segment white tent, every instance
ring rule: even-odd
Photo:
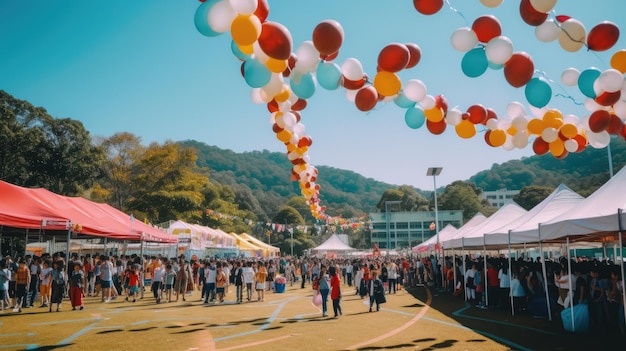
[[[560,239],[567,237],[577,241],[585,240],[618,241],[617,233],[623,230],[623,224],[626,220],[626,216],[621,212],[621,220],[617,214],[626,208],[626,167],[624,167],[601,187],[588,197],[572,208],[561,215],[541,225],[540,230],[540,237],[541,241]]]
[[[530,243],[536,243],[539,241],[538,228],[539,223],[545,222],[565,213],[584,199],[584,198],[570,189],[566,185],[561,184],[547,197],[525,214],[512,222],[506,224],[498,229],[485,233],[485,245],[488,247],[506,247],[509,243],[509,230],[510,232],[510,245]]]
[[[325,242],[311,250],[316,251],[345,251],[356,250],[347,244],[342,241],[335,233],[325,241]]]
[[[469,230],[463,231],[459,230],[453,239],[447,241],[447,247],[444,243],[444,248],[479,247],[484,247],[484,234],[491,231],[506,225],[516,220],[528,212],[514,202],[509,202],[488,218],[479,225]]]
[[[481,224],[488,219],[481,213],[477,213],[476,215],[450,236],[443,238],[440,235],[440,243],[444,249],[449,249],[453,248],[450,245],[452,239],[458,238],[462,237],[464,233],[469,232],[476,228],[476,227],[481,225]]]
[[[437,235],[433,235],[432,237],[425,241],[417,245],[412,248],[412,252],[418,252],[435,251],[437,242]],[[459,230],[450,224],[447,224],[439,233],[439,239],[440,243],[445,239],[449,239]]]

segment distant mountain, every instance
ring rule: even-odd
[[[253,198],[249,207],[262,220],[270,219],[290,198],[300,196],[299,184],[290,180],[291,164],[285,154],[266,150],[238,153],[192,140],[186,140],[181,145],[196,148],[199,166],[209,168],[211,181],[231,186],[240,197]],[[588,195],[609,179],[608,156],[607,149],[596,149],[589,147],[584,152],[571,154],[563,160],[559,160],[550,155],[534,156],[493,165],[491,169],[479,172],[468,180],[484,190],[496,190],[504,188],[518,190],[530,185],[538,185],[555,187],[562,183],[584,196]],[[352,171],[316,165],[321,175],[318,179],[321,188],[320,199],[323,205],[327,206],[327,214],[334,216],[341,214],[344,218],[361,216],[361,214],[377,211],[376,206],[385,190],[396,189],[399,185],[394,185],[367,178]],[[614,172],[618,172],[626,163],[626,142],[621,138],[614,138],[611,143]],[[429,199],[432,192],[415,189],[424,196]]]

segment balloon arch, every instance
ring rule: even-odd
[[[233,54],[242,61],[241,72],[246,82],[252,89],[251,98],[255,103],[266,104],[271,114],[272,127],[278,140],[285,144],[288,158],[293,165],[291,179],[297,181],[315,218],[325,218],[325,207],[319,204],[318,170],[310,163],[308,151],[313,139],[305,133],[300,113],[307,105],[307,99],[313,96],[317,85],[327,90],[346,89],[346,97],[361,111],[370,111],[380,103],[392,101],[405,110],[405,123],[409,128],[418,129],[425,125],[429,132],[436,135],[443,133],[450,125],[459,137],[469,139],[476,135],[478,125],[487,128],[483,138],[489,146],[508,150],[525,148],[532,139],[532,149],[537,155],[550,154],[561,160],[569,154],[583,151],[586,147],[603,148],[609,144],[611,135],[620,135],[626,139],[626,106],[624,76],[626,69],[626,49],[616,51],[612,56],[609,69],[603,71],[594,67],[580,71],[575,68],[566,68],[561,75],[561,82],[567,86],[576,86],[586,98],[583,106],[592,113],[588,116],[564,115],[557,109],[547,107],[553,94],[550,82],[535,70],[532,57],[527,52],[514,52],[512,40],[502,34],[499,20],[493,14],[477,17],[470,27],[459,28],[451,34],[450,43],[454,49],[464,53],[461,63],[462,72],[469,77],[479,77],[489,69],[501,69],[508,84],[516,88],[524,87],[526,101],[536,109],[538,117],[527,117],[522,103],[512,101],[506,108],[507,118],[499,118],[494,109],[478,104],[470,105],[466,111],[448,107],[449,103],[443,95],[428,95],[425,83],[418,79],[410,79],[403,83],[396,73],[417,66],[421,57],[420,47],[414,43],[390,43],[379,52],[377,72],[372,78],[364,72],[361,62],[355,58],[348,58],[340,65],[334,62],[343,43],[344,33],[341,24],[334,20],[324,20],[313,29],[312,40],[302,42],[293,53],[292,35],[285,26],[277,22],[268,21],[269,7],[267,0],[201,0],[194,19],[197,30],[205,36],[213,37],[229,31],[232,37],[231,48]],[[583,48],[592,51],[609,51],[619,40],[619,27],[608,21],[597,24],[588,32],[579,20],[555,13],[556,0],[521,0],[519,10],[522,21],[535,28],[536,38],[543,42],[557,41],[564,51],[575,52]],[[444,7],[444,0],[413,0],[414,7],[421,15],[434,15]],[[498,7],[504,0],[479,0],[485,7]]]

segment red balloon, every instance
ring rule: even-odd
[[[625,141],[626,139],[626,126],[625,124],[621,132],[620,131],[620,135],[624,138]]]
[[[258,0],[258,3],[257,8],[254,13],[262,23],[265,22],[269,13],[269,5],[267,1],[268,0]]]
[[[479,124],[486,120],[487,116],[487,112],[486,108],[482,105],[481,104],[477,104],[469,107],[467,111],[469,115],[469,121],[474,124]]]
[[[549,143],[548,143],[541,138],[539,137],[534,140],[533,145],[533,151],[534,151],[536,155],[542,155],[546,154],[549,150]]]
[[[383,48],[380,52],[378,58],[378,64],[382,70],[390,72],[397,72],[401,70],[406,67],[409,62],[410,56],[410,52],[406,45],[398,43],[392,43]]]
[[[411,68],[417,65],[419,62],[421,58],[421,50],[419,46],[417,44],[413,43],[407,43],[403,45],[405,45],[409,51],[410,52],[409,61],[405,67],[406,69]]]
[[[572,16],[564,15],[557,15],[556,18],[559,23],[562,23],[572,18],[570,17]]]
[[[522,0],[520,4],[520,14],[523,20],[528,24],[532,26],[537,26],[545,22],[548,16],[548,13],[543,13],[538,11],[531,5],[530,0]]]
[[[569,152],[568,151],[564,149],[563,153],[558,156],[555,157],[558,159],[564,159],[568,156]]]
[[[291,107],[292,110],[295,111],[300,111],[306,108],[307,106],[307,100],[299,98]]]
[[[504,65],[504,74],[507,81],[511,86],[518,88],[527,84],[533,76],[534,72],[534,64],[530,55],[525,52],[516,52],[511,57]]]
[[[283,130],[283,128],[282,128],[275,123],[272,126],[272,128],[273,132],[277,134]]]
[[[268,55],[268,56],[277,60],[286,60],[290,58],[292,47],[292,36],[288,29],[282,24],[275,22],[268,21],[263,23],[262,24],[262,28],[260,36],[258,40],[260,46],[264,53]]]
[[[578,144],[578,148],[576,151],[577,153],[583,151],[586,147],[587,143],[587,139],[581,135],[577,135],[572,139],[575,140]]]
[[[611,122],[611,116],[609,112],[605,110],[596,110],[590,115],[589,120],[589,126],[591,131],[597,133],[601,132],[607,129]]]
[[[358,91],[355,97],[355,103],[357,108],[361,111],[367,112],[373,109],[376,105],[378,101],[378,94],[376,90],[372,85],[367,87],[363,88]]]
[[[615,135],[619,135],[622,131],[624,127],[624,124],[622,120],[616,115],[611,113],[610,117],[610,121],[609,125],[606,129],[606,131],[610,134]]]
[[[489,138],[491,133],[491,130],[487,130],[484,136],[484,141],[485,139],[486,144],[492,147],[494,147]]]
[[[621,96],[621,91],[611,92],[613,93],[605,92],[601,94],[602,95],[596,97],[594,100],[599,104],[603,106],[611,106],[618,102]]]
[[[355,81],[354,80],[350,80],[342,76],[342,83],[343,87],[349,90],[356,90],[362,88],[365,84],[367,79],[363,78]]]
[[[486,124],[489,119],[496,119],[497,121],[497,113],[491,108],[487,108],[487,117],[483,120],[482,124]]]
[[[609,49],[615,45],[619,38],[619,29],[617,25],[611,22],[606,21],[597,25],[590,30],[587,37],[587,46],[589,50],[598,51],[605,51]]]
[[[295,67],[297,61],[297,57],[295,54],[291,53],[288,59],[287,63],[288,63],[286,68],[285,69],[282,74],[284,78],[285,77],[289,77],[292,71]]]
[[[325,61],[331,61],[338,57],[339,51],[338,51],[334,53],[329,55],[324,55],[320,54],[320,59],[324,60]]]
[[[413,0],[414,6],[417,11],[422,14],[427,15],[431,15],[436,13],[442,8],[444,3],[443,0]]]
[[[447,124],[443,118],[440,122],[431,122],[431,121],[427,119],[426,122],[427,129],[433,134],[435,135],[439,135],[443,133],[446,130]]]
[[[501,35],[501,28],[500,24],[498,20],[495,16],[491,15],[485,15],[478,18],[474,21],[472,25],[472,29],[476,34],[479,42],[485,43],[489,42],[493,38]]]
[[[301,118],[301,116],[299,112],[297,111],[292,110],[291,113],[295,115],[296,117],[296,121],[299,122],[300,122]]]
[[[312,146],[312,140],[310,136],[302,136],[298,141],[298,147]]]
[[[278,103],[273,99],[271,101],[267,103],[267,108],[270,113],[276,112],[279,111]]]
[[[444,116],[447,112],[448,110],[448,102],[444,95],[440,94],[435,97],[436,107],[440,108],[443,112]]]
[[[312,35],[312,40],[315,47],[320,53],[322,55],[331,55],[339,50],[343,42],[344,32],[340,23],[334,20],[326,20],[319,23],[315,28]]]

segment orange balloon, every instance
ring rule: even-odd
[[[468,139],[472,137],[476,134],[476,130],[475,125],[468,120],[462,120],[459,124],[455,126],[455,130],[457,134],[460,138]]]
[[[282,73],[287,67],[287,60],[278,60],[273,58],[269,58],[265,64],[268,69],[272,72],[277,73]]]
[[[377,92],[382,96],[391,96],[395,95],[401,90],[402,84],[400,78],[394,73],[386,71],[379,71],[374,78],[374,82],[373,84]]]
[[[241,45],[237,44],[238,47],[241,52],[247,55],[252,55],[254,52],[253,46],[252,44],[248,45]]]
[[[424,110],[425,117],[430,121],[433,122],[439,122],[443,120],[444,116],[443,111],[439,108],[435,106],[435,107],[432,108],[428,110]]]
[[[549,148],[550,152],[553,156],[558,157],[562,155],[565,150],[564,143],[560,138],[557,138],[556,140],[550,143],[549,144]]]
[[[492,145],[492,146],[497,147],[502,146],[506,141],[506,133],[502,130],[497,129],[491,131],[489,139]]]
[[[610,63],[611,67],[619,71],[623,74],[626,73],[626,49],[624,49],[617,51],[612,57]]]
[[[563,117],[560,111],[555,109],[551,109],[546,112],[543,117],[543,121],[547,127],[551,127],[557,129],[563,124]]]
[[[562,125],[559,131],[563,136],[570,139],[575,137],[577,135],[578,131],[577,127],[571,124],[567,123],[567,124]]]
[[[527,127],[528,131],[533,134],[537,135],[541,135],[543,130],[547,127],[543,120],[539,119],[532,119],[528,122]]]
[[[517,133],[517,129],[513,126],[512,126],[508,128],[506,132],[508,132],[506,133],[512,136],[516,134]]]
[[[289,86],[284,85],[282,91],[273,97],[278,102],[284,102],[288,100],[290,96],[291,93],[289,88],[287,87]]]
[[[277,139],[284,143],[288,143],[290,141],[292,134],[292,133],[286,130],[282,130],[281,132],[277,133]]]
[[[256,15],[238,15],[231,24],[231,33],[233,40],[240,46],[245,46],[252,45],[258,39],[261,32],[261,22]]]

